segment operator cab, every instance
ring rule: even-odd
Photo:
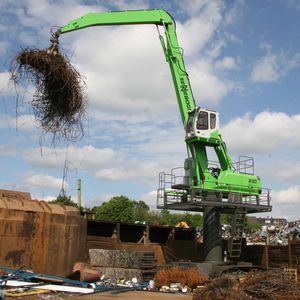
[[[193,111],[189,112],[188,119],[186,125],[186,138],[194,137],[198,137],[209,138],[213,132],[219,130],[219,113],[215,111],[204,109],[199,108],[195,108]]]

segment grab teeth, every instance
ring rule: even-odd
[[[51,41],[51,45],[47,51],[47,54],[50,55],[56,56],[59,50],[58,46],[59,44],[59,40],[58,40],[60,33],[59,29],[57,32],[56,30],[56,32],[52,34],[52,36],[50,40]]]
[[[53,42],[51,46],[50,46],[48,50],[47,48],[47,54],[50,55],[56,56],[58,52],[58,44],[57,42]]]

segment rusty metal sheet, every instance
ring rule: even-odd
[[[50,204],[31,199],[30,194],[12,191],[0,190],[0,265],[15,268],[19,268],[23,266],[36,272],[57,275],[64,275],[71,272],[75,262],[85,260],[86,258],[86,220],[78,213],[77,209],[67,207],[62,205]]]
[[[195,243],[195,239],[191,239],[191,233],[194,237],[194,229],[187,231],[188,239],[181,239],[181,235],[176,236],[177,229],[170,227],[161,226],[126,224],[122,224],[110,222],[106,222],[88,221],[87,249],[108,249],[115,250],[138,251],[151,251],[155,253],[155,257],[159,267],[167,263],[184,259],[195,261],[199,260],[200,254],[197,249],[197,244]],[[146,241],[135,243],[130,241],[135,240],[139,240],[143,231],[150,234],[150,241],[146,236]],[[130,228],[130,232],[121,232]],[[156,242],[157,243],[151,241],[163,241],[162,243]],[[124,239],[119,239],[121,235]]]

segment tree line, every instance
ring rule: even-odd
[[[203,218],[201,214],[192,214],[187,212],[183,213],[172,213],[165,209],[155,211],[150,209],[148,205],[144,201],[140,200],[138,201],[130,199],[123,195],[118,196],[111,197],[107,202],[103,202],[101,205],[91,208],[82,208],[82,211],[87,212],[96,220],[103,221],[107,221],[131,223],[152,224],[174,226],[183,220],[191,227],[202,227]],[[77,207],[76,203],[72,201],[70,196],[63,195],[59,195],[56,199],[49,202]]]
[[[164,209],[160,210],[150,210],[149,206],[145,202],[140,200],[138,201],[130,199],[123,195],[118,196],[111,197],[107,202],[103,202],[101,205],[91,208],[81,208],[81,212],[87,212],[94,220],[103,221],[122,222],[126,223],[149,224],[174,226],[183,221],[187,223],[189,227],[203,227],[203,216],[199,213],[191,213],[187,212],[181,213],[172,213],[168,210]],[[72,201],[70,196],[63,195],[59,195],[56,199],[49,202],[77,207],[76,203]],[[250,224],[246,222],[245,231],[250,232],[258,230],[260,226],[256,224]],[[221,215],[221,224],[231,224],[231,215],[225,215]]]

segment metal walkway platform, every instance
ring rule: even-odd
[[[189,185],[186,184],[187,181],[182,170],[184,168],[175,168],[169,173],[161,172],[159,175],[159,187],[157,191],[157,208],[162,209],[179,210],[186,211],[203,212],[205,207],[214,207],[222,213],[233,213],[237,208],[242,209],[247,213],[271,212],[272,208],[270,204],[270,189],[262,189],[260,196],[252,196],[235,193],[226,193],[203,190],[198,190],[191,195],[189,192]],[[180,175],[177,171],[181,171]]]

